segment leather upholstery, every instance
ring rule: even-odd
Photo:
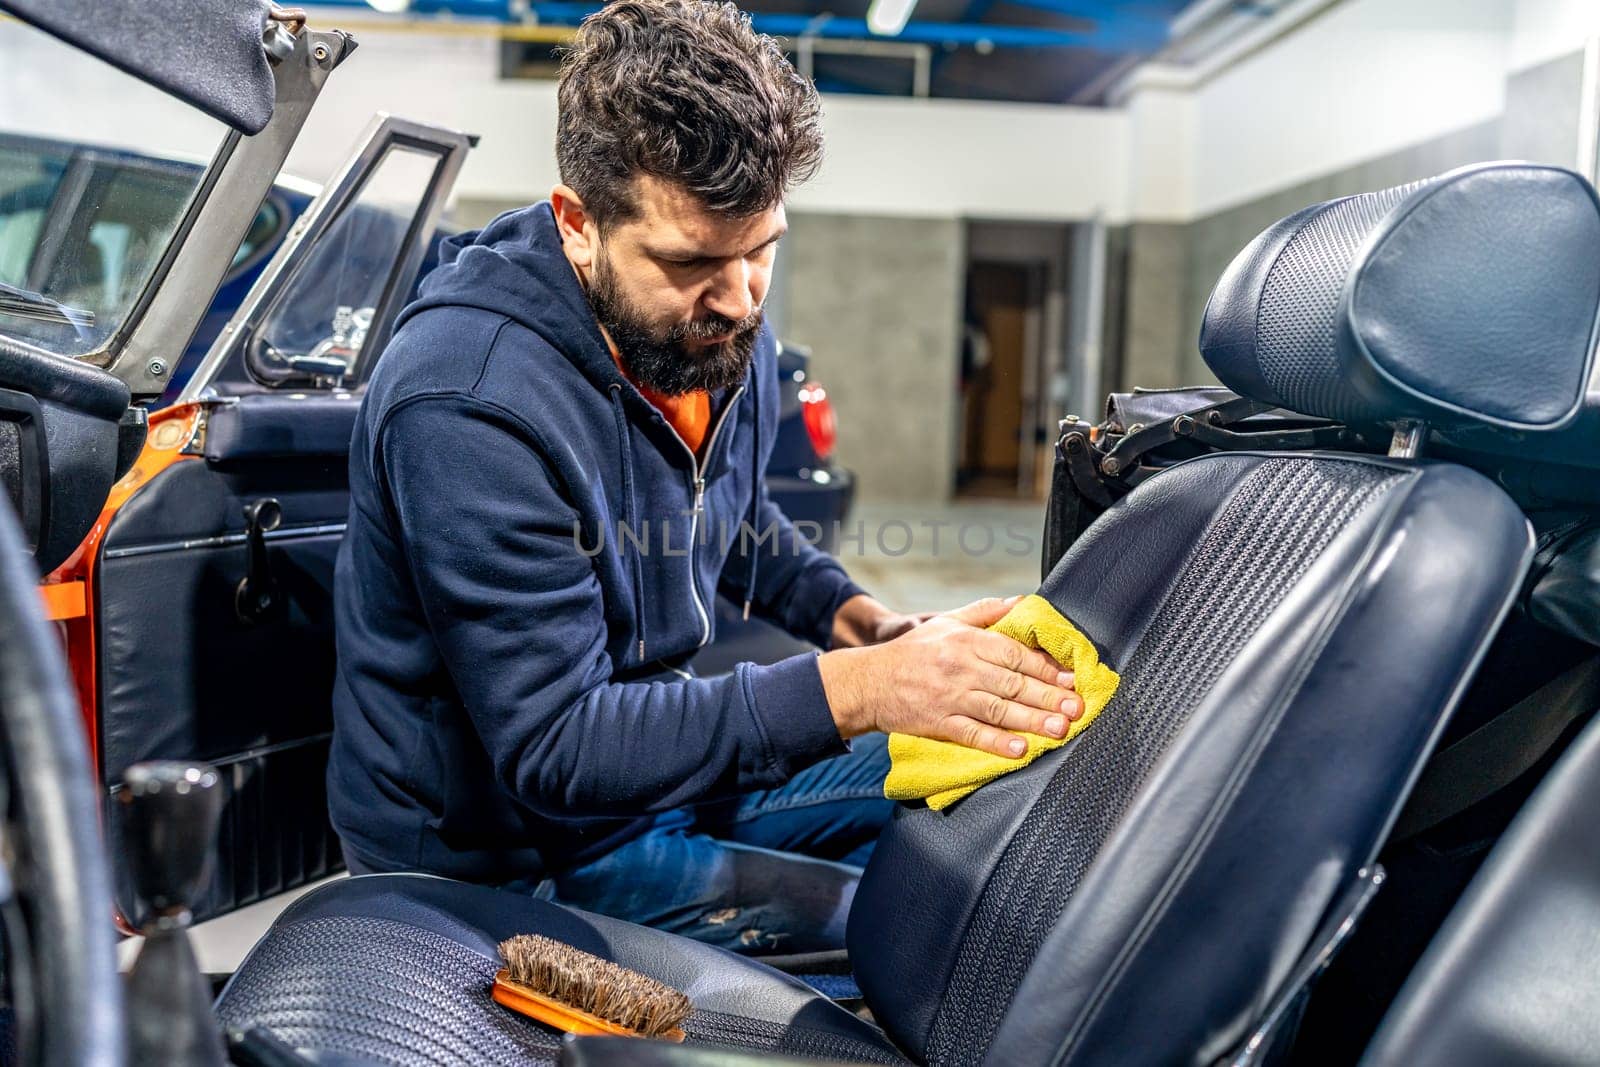
[[[1593,1063],[1600,1044],[1600,824],[1600,724],[1591,724],[1558,763],[1503,836],[1402,989],[1362,1062],[1367,1065],[1487,1067],[1502,1065],[1572,1065]]]
[[[225,1026],[264,1026],[288,1043],[318,1053],[342,1054],[344,1062],[553,1063],[558,1045],[554,1032],[495,1006],[486,993],[498,963],[497,944],[516,933],[542,933],[640,971],[685,991],[697,1008],[685,1026],[692,1042],[838,1058],[853,1062],[899,1063],[903,1059],[875,1028],[822,997],[802,982],[750,960],[676,936],[533,899],[529,895],[420,875],[371,875],[336,881],[307,894],[285,911],[226,987],[217,1004]],[[368,979],[383,1003],[365,998]]]
[[[1217,378],[1236,392],[1301,412],[1360,424],[1415,417],[1452,427],[1477,423],[1512,429],[1555,429],[1571,421],[1580,408],[1591,370],[1600,300],[1600,206],[1589,183],[1569,170],[1525,163],[1492,163],[1463,168],[1432,180],[1317,204],[1270,226],[1239,254],[1220,279],[1208,303],[1199,344]]]
[[[206,460],[213,465],[229,465],[278,459],[304,460],[337,457],[341,463],[347,458],[360,398],[348,393],[279,394],[246,394],[212,412],[208,420],[205,447]]]
[[[617,1037],[588,1037],[568,1040],[564,1043],[557,1062],[560,1067],[844,1067],[844,1061],[824,1061],[777,1056],[769,1052],[752,1053],[657,1042],[641,1043],[632,1039]]]
[[[1527,522],[1505,496],[1482,477],[1450,465],[1298,454],[1214,456],[1180,465],[1149,480],[1105,515],[1069,552],[1040,591],[1102,646],[1124,685],[1092,731],[942,813],[905,809],[878,844],[851,911],[850,944],[860,986],[879,1023],[913,1058],[943,1063],[1044,1063],[1084,1062],[1125,1047],[1151,1062],[1208,1062],[1242,1041],[1290,970],[1332,898],[1372,859],[1443,723],[1516,592],[1532,548]],[[1317,506],[1311,521],[1329,523],[1333,533],[1268,601],[1253,587],[1287,537],[1274,532],[1257,552],[1247,530],[1228,529],[1227,515],[1263,495],[1252,522],[1271,522],[1308,505],[1295,494],[1332,464],[1375,484],[1362,507]],[[1186,673],[1162,696],[1141,678],[1185,673],[1182,649],[1197,644],[1222,649],[1190,698]],[[1208,551],[1221,551],[1232,576],[1206,581],[1208,601],[1181,591]],[[1139,732],[1185,699],[1194,705],[1164,744],[1151,745]],[[1007,857],[1030,824],[1048,828],[1032,856]],[[1075,852],[1077,866],[1057,875],[1050,857]],[[1292,468],[1267,481],[1263,471],[1284,463]],[[1258,605],[1241,614],[1229,605],[1240,598]],[[1143,764],[1128,755],[1142,745],[1150,750]]]
[[[41,401],[50,401],[101,419],[117,420],[128,407],[132,395],[126,384],[107,372],[82,361],[62,359],[0,336],[0,386],[26,392]]]
[[[347,509],[343,457],[310,456],[302,460],[273,456],[274,420],[263,417],[232,425],[227,467],[186,459],[161,472],[118,512],[105,538],[96,571],[100,769],[108,794],[131,763],[154,758],[205,760],[221,770],[227,797],[211,889],[195,912],[200,918],[217,915],[333,873],[344,863],[328,818],[325,782],[334,665],[332,609],[333,565]],[[251,624],[237,617],[235,592],[247,569],[244,506],[265,496],[281,501],[284,521],[268,545],[273,576],[282,589],[282,612]],[[116,889],[124,910],[133,903],[126,870],[117,871]],[[122,815],[117,804],[106,805],[107,828],[114,842]],[[245,438],[258,433],[269,440],[259,447]]]
[[[52,571],[74,551],[98,516],[117,473],[123,420],[131,396],[125,383],[91,365],[50,356],[0,336],[0,483],[17,512],[40,572]]]

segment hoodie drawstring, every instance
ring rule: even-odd
[[[758,516],[758,506],[761,496],[762,485],[759,464],[761,420],[761,404],[759,394],[755,396],[753,423],[754,439],[750,452],[750,469],[752,492],[748,513],[747,529],[754,531]],[[757,572],[757,563],[760,552],[760,542],[759,537],[749,556],[743,611],[743,620],[749,620]]]
[[[631,568],[634,599],[637,606],[638,630],[639,635],[637,645],[639,662],[644,663],[646,652],[646,607],[644,602],[642,576],[643,563],[638,557],[638,530],[636,524],[636,505],[630,443],[620,384],[612,383],[609,388],[617,429],[620,456],[624,507],[624,525],[634,542],[631,560],[624,560]],[[618,530],[619,554],[626,551],[624,547],[628,539]]]

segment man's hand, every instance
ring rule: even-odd
[[[908,614],[895,612],[867,594],[858,594],[845,601],[836,612],[833,623],[830,647],[836,649],[878,644],[891,640],[936,616],[936,612],[912,613]]]
[[[1016,758],[1026,753],[1026,741],[1012,730],[1053,737],[1064,737],[1069,722],[1082,716],[1082,701],[1072,689],[1073,675],[1044,653],[984,628],[999,620],[1020,598],[981,600],[953,612],[939,615],[880,645],[832,650],[818,657],[823,686],[840,735],[846,739],[873,731],[896,732],[950,741],[1002,756]]]

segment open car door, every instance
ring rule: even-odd
[[[343,866],[338,843],[328,821],[324,780],[333,678],[333,567],[346,522],[348,445],[362,389],[432,246],[436,224],[472,139],[463,134],[379,115],[346,163],[297,223],[172,407],[151,414],[148,441],[131,471],[116,485],[93,533],[51,581],[83,584],[84,612],[67,621],[71,661],[90,729],[110,839],[119,909],[131,915],[132,887],[119,837],[122,806],[111,803],[129,766],[148,759],[204,760],[222,772],[226,800],[212,885],[195,918],[220,914],[335,872]]]

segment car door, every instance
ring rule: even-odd
[[[75,563],[87,577],[90,641],[72,643],[72,657],[91,722],[114,857],[121,806],[111,803],[127,766],[151,758],[204,760],[221,770],[228,792],[212,889],[196,917],[214,916],[324,876],[343,867],[338,842],[328,822],[324,780],[333,675],[333,566],[346,521],[348,443],[364,383],[414,285],[470,139],[462,134],[380,115],[350,160],[304,212],[172,406],[152,414],[149,443]],[[118,905],[127,913],[133,902],[127,871],[117,877]]]

